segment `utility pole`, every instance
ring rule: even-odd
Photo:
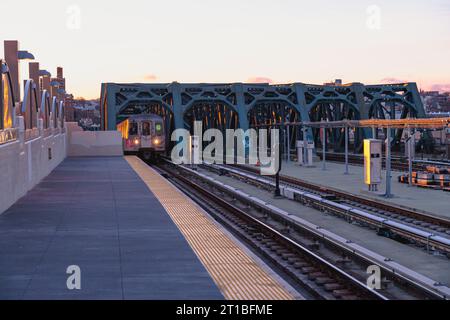
[[[408,136],[406,140],[406,143],[408,147],[408,184],[411,188],[412,184],[412,170],[413,172],[412,165],[412,157],[413,153],[412,150],[413,146],[413,142],[411,128],[408,128]]]
[[[384,196],[387,198],[392,198],[393,196],[391,192],[391,140],[391,130],[388,126],[387,129],[386,150],[386,192]]]
[[[282,155],[281,144],[279,144],[278,160],[279,164],[278,169],[275,176],[275,183],[276,183],[274,195],[275,198],[279,198],[281,197],[280,184],[280,177],[279,177],[282,165]]]
[[[343,173],[347,175],[349,174],[349,170],[348,165],[349,165],[348,160],[348,128],[347,123],[344,128],[345,132],[345,173]]]
[[[327,137],[326,128],[324,125],[323,129],[323,133],[322,148],[322,170],[326,170],[326,141]]]

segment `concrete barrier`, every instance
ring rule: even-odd
[[[18,115],[16,129],[8,133],[8,140],[0,145],[0,215],[36,185],[64,160],[67,155],[74,156],[122,156],[122,139],[119,131],[108,131],[96,132],[84,131],[75,123],[65,123],[65,128],[43,128],[43,119],[38,119],[38,129],[24,131],[24,118]]]
[[[123,156],[122,139],[120,131],[81,131],[75,126],[71,124],[68,128],[69,136],[69,143],[68,156]]]
[[[45,135],[42,126],[42,120],[39,124],[39,134],[26,141],[25,137],[30,136],[25,132],[23,122],[23,117],[17,117],[18,125],[18,134],[17,139],[11,141],[0,145],[0,214],[8,208],[52,171],[57,165],[63,161],[67,153],[67,136],[65,130],[61,128],[57,128],[49,129]]]

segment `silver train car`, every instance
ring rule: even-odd
[[[154,114],[139,115],[132,115],[122,122],[117,125],[117,130],[122,133],[123,149],[125,154],[135,154],[140,156],[147,160],[155,159],[166,151],[165,128],[163,118]]]

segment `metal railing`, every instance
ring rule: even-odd
[[[6,128],[8,129],[4,129],[0,130],[0,145],[2,145],[11,142],[16,141],[18,136],[17,132],[18,132],[17,128]]]

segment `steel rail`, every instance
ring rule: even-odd
[[[276,215],[276,222],[279,218],[287,225],[291,225],[302,234],[309,234],[315,239],[329,247],[330,246],[335,248],[342,253],[368,265],[376,264],[391,278],[403,286],[406,284],[407,291],[412,290],[422,296],[443,299],[447,299],[450,295],[450,289],[399,264],[385,257],[381,256],[343,238],[299,218],[293,216],[275,207],[244,193],[240,192],[229,186],[219,182],[212,178],[203,175],[194,170],[181,166],[177,166],[183,171],[198,178],[204,183],[209,183],[216,188],[221,189],[227,193],[233,194],[233,198],[240,199],[241,202],[250,204],[262,212],[267,211],[271,216]]]
[[[339,198],[356,202],[376,209],[380,209],[406,217],[411,218],[450,229],[450,220],[443,217],[438,217],[425,212],[412,210],[414,209],[402,207],[356,195],[333,188],[315,184],[297,178],[284,175],[280,175],[280,180],[288,185],[307,189],[315,192],[331,194]],[[239,169],[258,175],[259,173],[258,169],[247,166],[238,166]]]
[[[172,170],[163,169],[158,167],[190,187],[190,191],[195,190],[196,194],[200,193],[206,198],[239,218],[244,220],[252,229],[256,229],[290,250],[298,253],[302,258],[312,262],[316,266],[323,272],[336,278],[336,282],[342,283],[345,287],[350,288],[360,297],[364,299],[389,300],[388,298],[371,288],[354,277],[300,244],[287,237],[270,226],[259,220],[215,194],[182,175],[176,173]]]

